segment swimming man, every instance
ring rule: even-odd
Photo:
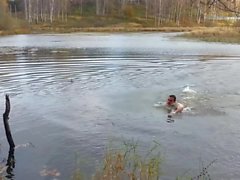
[[[176,96],[174,95],[169,95],[169,96],[166,103],[165,102],[165,107],[171,115],[182,112],[184,108],[184,105],[182,104],[177,102],[176,100]]]

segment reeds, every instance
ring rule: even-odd
[[[149,150],[145,155],[141,155],[138,151],[138,144],[133,142],[124,143],[125,148],[123,150],[119,150],[109,149],[105,155],[103,161],[103,167],[99,169],[93,177],[93,180],[121,180],[125,179],[134,180],[148,180],[159,179],[160,173],[160,166],[161,162],[160,153],[156,151],[159,144],[155,144],[154,147]]]

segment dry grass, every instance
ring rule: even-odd
[[[160,173],[160,168],[161,160],[160,155],[158,151],[159,144],[155,143],[155,145],[144,155],[140,155],[140,152],[138,152],[138,144],[132,141],[124,142],[124,149],[108,149],[106,153],[103,158],[102,165],[96,172],[91,179],[96,180],[135,180],[139,179],[140,180],[153,180],[159,179]],[[76,180],[80,180],[84,179],[79,170],[76,170],[72,178],[72,179]]]
[[[95,180],[120,180],[125,179],[134,180],[138,179],[145,180],[159,179],[160,173],[160,168],[161,160],[159,152],[156,153],[157,148],[159,144],[155,144],[155,145],[145,156],[141,156],[139,152],[137,152],[137,143],[133,144],[134,143],[125,143],[125,147],[126,147],[124,151],[118,150],[108,150],[105,156],[103,161],[104,163],[103,168],[97,171],[93,178]]]
[[[213,28],[204,28],[199,30],[193,30],[192,32],[184,34],[183,37],[199,39],[204,41],[213,42],[217,42],[236,43],[240,43],[240,28],[234,27],[236,28],[230,27],[215,27]]]
[[[92,180],[159,180],[161,173],[161,168],[160,170],[162,159],[159,152],[159,146],[160,146],[158,142],[154,142],[154,146],[145,154],[138,151],[139,150],[138,143],[133,141],[124,142],[124,148],[118,149],[109,148],[103,158],[102,163],[102,167],[100,167],[92,177]],[[180,176],[176,176],[176,180],[212,180],[209,173],[209,169],[217,160],[212,160],[209,164],[205,165],[201,161],[201,166],[198,173],[194,176],[190,175],[192,169],[190,169]],[[85,179],[79,168],[74,173],[72,177],[73,180],[83,180]]]
[[[54,27],[49,27],[33,28],[33,32],[38,32],[42,33],[47,32],[58,33],[62,33],[81,32],[188,32],[192,30],[192,28],[186,27],[163,27],[157,28],[151,27],[153,28],[147,27],[134,27],[115,26],[111,27],[100,27],[94,28],[96,27],[82,28],[64,28],[58,27],[52,28]]]
[[[216,159],[212,161],[207,165],[204,165],[202,161],[201,167],[202,166],[200,169],[199,173],[195,176],[186,176],[187,172],[185,172],[183,176],[179,176],[175,179],[178,180],[210,180],[212,179],[209,173],[209,169],[216,161]]]

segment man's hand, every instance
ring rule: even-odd
[[[172,111],[169,115],[168,113],[168,118],[172,118],[172,116],[176,114],[176,111]]]

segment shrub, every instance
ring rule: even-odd
[[[127,7],[126,5],[123,9],[123,13],[124,17],[131,18],[134,16],[134,10],[132,6],[127,5]]]

